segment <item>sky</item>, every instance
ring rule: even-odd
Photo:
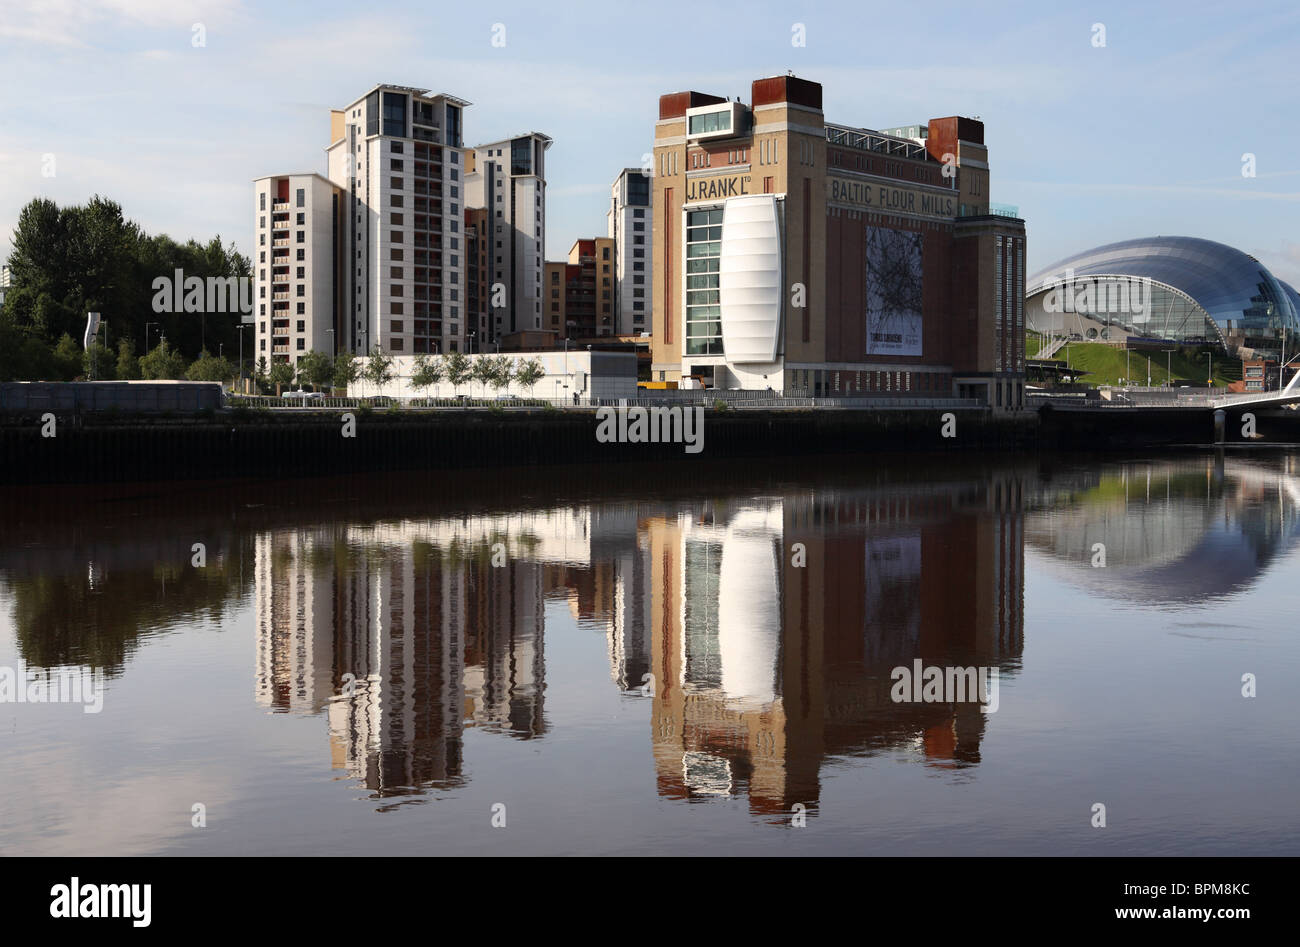
[[[269,174],[324,170],[330,108],[342,108],[379,83],[413,86],[466,98],[465,140],[473,145],[536,129],[555,139],[548,154],[547,259],[564,259],[575,238],[604,235],[611,183],[622,167],[639,165],[651,148],[659,94],[692,89],[749,101],[753,79],[790,72],[822,83],[827,121],[881,129],[955,114],[981,118],[990,152],[991,201],[1018,206],[1028,228],[1028,271],[1105,242],[1161,234],[1205,237],[1241,248],[1294,285],[1300,285],[1300,109],[1300,7],[1292,0],[1246,4],[1094,2],[976,4],[826,2],[676,3],[467,3],[193,0],[0,0],[0,257],[7,259],[19,210],[36,195],[77,204],[98,193],[113,198],[148,232],[207,241],[216,234],[250,254],[253,241],[252,179]]]

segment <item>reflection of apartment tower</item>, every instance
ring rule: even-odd
[[[614,241],[616,262],[615,269],[615,335],[638,335],[650,329],[650,293],[652,232],[651,197],[651,177],[639,168],[625,168],[612,184],[610,209],[607,213],[608,237]]]
[[[356,676],[355,692],[349,697],[342,679],[339,685],[344,694],[330,706],[331,741],[335,748],[336,761],[373,791],[386,796],[412,793],[429,784],[450,785],[460,780],[463,760],[464,579],[458,569],[448,567],[437,550],[421,544],[409,551],[358,556],[350,571],[356,577],[348,591],[347,628],[352,632],[340,643],[337,673]]]
[[[468,333],[463,295],[465,287],[461,225],[464,200],[462,124],[463,110],[469,103],[455,97],[402,86],[379,85],[344,109],[331,112],[331,143],[327,150],[329,177],[345,194],[341,241],[345,249],[344,308],[338,348],[365,354],[375,347],[394,354],[462,350]]]
[[[544,134],[533,132],[519,137],[478,146],[466,157],[466,206],[487,210],[487,224],[478,232],[480,253],[486,253],[490,319],[485,342],[497,341],[505,334],[542,329],[542,283],[545,240],[545,152],[552,140]],[[500,283],[505,289],[504,307],[492,306],[491,288]]]
[[[466,724],[525,738],[540,736],[546,729],[543,711],[544,677],[543,633],[544,629],[543,567],[538,562],[514,559],[502,567],[493,567],[486,557],[468,562],[465,567],[466,597],[465,706]]]
[[[640,687],[646,683],[645,676],[650,673],[651,651],[650,629],[651,609],[651,597],[649,593],[647,551],[639,544],[614,560],[614,599],[607,633],[612,678],[622,690]]]
[[[343,195],[340,189],[317,173],[261,177],[254,182],[256,214],[256,259],[252,272],[256,320],[255,360],[295,363],[307,350],[332,353],[342,295],[340,281],[345,260],[335,239]]]
[[[255,539],[255,602],[257,626],[256,703],[278,712],[316,713],[323,709],[332,694],[331,669],[333,654],[331,637],[335,620],[332,573],[313,565],[314,554],[329,547],[329,538],[319,539],[308,533],[262,534]]]

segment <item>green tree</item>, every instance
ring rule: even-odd
[[[425,353],[420,353],[415,357],[411,385],[417,390],[426,390],[440,382],[444,376],[445,368],[441,357],[436,355],[431,357]]]
[[[393,359],[388,355],[384,353],[376,346],[372,349],[362,373],[362,377],[377,389],[376,395],[394,378],[393,365]]]
[[[117,358],[115,368],[115,377],[119,380],[134,380],[141,378],[141,372],[139,360],[135,355],[133,340],[127,338],[119,340]]]
[[[515,370],[515,377],[521,386],[527,387],[531,397],[536,384],[545,374],[545,370],[540,360],[535,357],[522,362]]]
[[[186,361],[180,353],[171,348],[167,340],[163,339],[139,360],[142,377],[148,380],[184,380],[186,371]]]
[[[335,372],[334,360],[327,354],[313,350],[299,357],[297,361],[298,376],[315,390],[319,391],[332,383]]]
[[[498,392],[507,387],[515,376],[514,361],[510,356],[500,355],[488,360],[491,362],[491,372],[489,383]]]
[[[54,357],[56,370],[63,381],[70,381],[82,374],[83,354],[80,348],[70,334],[65,332],[60,338],[54,350]]]
[[[185,377],[192,381],[209,381],[225,383],[233,379],[237,373],[235,366],[228,360],[223,357],[215,357],[204,349],[198,358],[186,370]]]
[[[353,352],[344,351],[337,354],[334,360],[333,384],[337,387],[346,389],[349,385],[355,383],[360,376],[361,366]]]
[[[285,388],[291,386],[295,373],[295,367],[287,361],[276,360],[271,364],[268,376],[269,383],[273,386],[276,394],[281,394]]]
[[[467,381],[471,375],[470,359],[463,353],[458,351],[454,351],[445,356],[445,372],[447,380],[453,385],[454,394],[459,395],[459,386]]]
[[[82,371],[86,378],[98,381],[110,381],[116,379],[116,361],[111,351],[100,342],[96,341],[91,344],[90,348],[83,352]]]
[[[489,356],[479,355],[473,361],[471,369],[471,376],[474,381],[480,383],[483,387],[483,393],[485,397],[488,384],[492,381],[496,371],[493,359]]]

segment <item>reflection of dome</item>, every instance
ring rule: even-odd
[[[1165,496],[1165,475],[1152,477],[1150,501],[1143,482],[1130,479],[1128,500],[1120,495],[1090,502],[1084,493],[1080,505],[1034,513],[1026,516],[1025,541],[1060,565],[1068,581],[1080,583],[1107,597],[1139,604],[1189,603],[1231,595],[1249,586],[1269,563],[1292,546],[1300,523],[1300,495],[1295,478],[1266,468],[1236,464],[1223,479],[1221,494],[1211,497],[1187,490],[1186,467],[1170,467],[1174,492]],[[1092,568],[1093,543],[1106,545],[1106,568]],[[1106,491],[1106,481],[1094,490]]]
[[[1177,236],[1134,239],[1097,247],[1064,259],[1032,275],[1026,282],[1026,320],[1033,331],[1086,333],[1110,324],[1136,336],[1185,341],[1223,342],[1230,331],[1259,343],[1278,338],[1283,327],[1293,332],[1300,328],[1300,300],[1293,289],[1280,281],[1258,260],[1232,247],[1209,240]],[[1095,299],[1086,316],[1062,310],[1059,296],[1052,295],[1072,277],[1076,284],[1128,279],[1150,281],[1151,298],[1146,308]]]

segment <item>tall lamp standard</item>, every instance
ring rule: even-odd
[[[239,386],[241,394],[245,393],[243,358],[243,331],[251,325],[247,323],[239,323],[236,327],[239,333],[240,352],[239,353]]]

